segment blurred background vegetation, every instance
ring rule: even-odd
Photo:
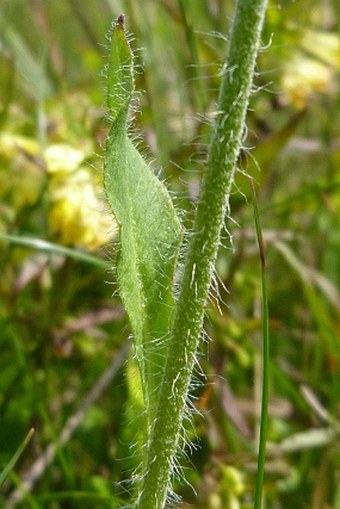
[[[133,131],[139,138],[140,148],[170,188],[185,224],[190,225],[206,155],[206,149],[227,43],[226,35],[234,7],[233,0],[199,0],[2,0],[0,7],[0,255],[0,473],[32,426],[35,434],[1,489],[0,507],[41,508],[117,507],[130,501],[131,489],[126,482],[137,462],[130,445],[138,434],[138,395],[135,390],[135,365],[129,359],[129,327],[115,285],[116,227],[108,212],[102,189],[102,157],[108,123],[105,119],[105,72],[107,36],[111,22],[123,11],[136,55],[138,99]],[[181,459],[188,484],[179,481],[175,484],[184,506],[211,509],[252,508],[256,465],[261,373],[261,281],[247,171],[259,184],[258,198],[266,247],[270,308],[271,352],[271,387],[268,455],[265,479],[266,508],[340,509],[340,193],[340,5],[337,0],[272,0],[269,5],[254,93],[248,118],[248,134],[236,181],[226,232],[218,259],[218,281],[212,293],[221,295],[220,302],[213,298],[207,314],[206,330],[210,340],[202,348],[200,360],[206,383],[193,389],[200,416],[195,417],[196,432],[188,431],[194,447],[189,457]]]

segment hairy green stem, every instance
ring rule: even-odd
[[[238,0],[232,28],[229,49],[224,69],[218,104],[218,109],[210,144],[206,171],[203,178],[194,227],[190,240],[175,313],[174,323],[168,350],[166,369],[161,387],[157,413],[147,452],[148,466],[140,487],[137,503],[138,509],[163,509],[171,487],[171,477],[181,434],[183,417],[191,378],[196,359],[196,353],[203,326],[204,313],[220,240],[220,234],[229,206],[229,198],[245,128],[245,120],[253,79],[255,64],[265,12],[267,0]]]

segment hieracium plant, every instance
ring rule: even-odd
[[[104,179],[107,197],[119,229],[119,250],[116,269],[119,291],[129,318],[134,344],[134,351],[139,366],[144,409],[140,416],[140,426],[143,437],[140,444],[140,466],[134,476],[136,483],[133,507],[137,509],[161,509],[173,499],[172,480],[176,467],[176,457],[183,438],[183,421],[188,409],[190,383],[196,360],[196,353],[202,334],[204,314],[220,240],[220,235],[229,206],[229,199],[238,158],[245,132],[245,118],[254,75],[255,64],[267,0],[238,0],[232,25],[215,118],[212,124],[211,138],[194,223],[186,241],[184,260],[179,269],[178,258],[183,241],[182,228],[169,194],[164,185],[152,172],[139,152],[129,134],[129,118],[130,102],[134,95],[134,76],[133,57],[124,26],[124,17],[120,16],[113,24],[108,69],[108,112],[111,124],[106,146]],[[176,278],[176,292],[173,286]]]

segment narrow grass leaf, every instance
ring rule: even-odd
[[[260,423],[260,433],[257,472],[254,509],[260,509],[262,506],[262,499],[266,448],[268,412],[269,388],[269,319],[268,302],[267,287],[265,269],[265,252],[256,195],[253,180],[250,180],[253,200],[254,217],[261,264],[262,298],[263,343],[263,353],[262,396],[262,401]]]
[[[38,238],[25,235],[6,234],[0,233],[0,241],[6,241],[14,245],[35,249],[44,252],[56,255],[59,255],[71,258],[77,261],[86,263],[104,268],[109,268],[109,262],[106,260],[99,257],[77,249],[71,248],[57,244]]]
[[[16,65],[20,75],[20,79],[17,80],[20,87],[22,87],[29,96],[36,100],[44,100],[53,94],[53,85],[47,72],[44,67],[44,63],[39,61],[39,59],[30,49],[19,32],[8,23],[3,27],[1,41],[5,48],[8,48],[15,58]]]
[[[34,428],[31,428],[27,434],[25,438],[18,448],[9,462],[0,474],[0,486],[1,486],[7,477],[10,472],[14,467],[19,458],[29,442],[34,432]]]
[[[316,277],[316,272],[311,270],[303,264],[286,243],[277,240],[274,244],[276,248],[283,256],[290,266],[295,270],[301,281],[309,307],[318,329],[318,333],[321,340],[318,344],[323,350],[326,347],[331,358],[340,359],[340,347],[336,330],[336,325],[332,319],[332,315],[329,309],[329,303],[335,304],[337,314],[338,312],[338,303],[330,298],[329,290],[329,285],[325,286],[323,278]],[[318,377],[318,370],[314,369],[315,376]],[[327,298],[324,300],[323,294]],[[320,289],[322,293],[320,296]]]

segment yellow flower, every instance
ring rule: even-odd
[[[294,59],[287,64],[282,79],[282,87],[287,100],[292,103],[298,108],[303,109],[306,105],[309,99],[316,93],[324,92],[330,87],[333,74],[332,69],[328,66],[314,59],[305,56],[301,54],[297,54]]]
[[[301,45],[304,50],[317,58],[326,64],[336,69],[340,69],[340,38],[336,33],[307,30],[303,30],[303,37],[301,41]]]
[[[37,142],[30,138],[10,133],[2,133],[0,136],[0,154],[1,158],[0,173],[0,192],[2,197],[6,197],[6,200],[17,213],[26,205],[32,205],[37,202],[42,188],[43,178],[43,172],[39,164],[39,146]]]
[[[58,236],[60,242],[64,244],[85,247],[90,250],[94,250],[109,242],[115,232],[116,226],[111,214],[107,211],[104,203],[99,198],[99,192],[94,177],[88,169],[83,167],[79,167],[73,173],[53,174],[51,178],[49,187],[50,197],[52,204],[49,216],[49,222],[52,232]]]
[[[37,142],[31,138],[15,134],[5,132],[0,135],[0,156],[4,157],[5,159],[10,160],[16,157],[19,152],[25,153],[31,156],[35,156],[39,154],[39,146]]]
[[[76,170],[83,161],[86,155],[81,151],[74,148],[66,144],[53,144],[48,147],[45,151],[45,158],[46,168],[49,173],[70,173]]]
[[[333,33],[303,29],[299,38],[299,45],[301,49],[295,53],[293,57],[287,54],[287,59],[288,63],[284,66],[284,72],[282,78],[282,85],[284,93],[288,102],[292,102],[297,108],[304,108],[314,94],[326,92],[331,88],[335,70],[340,70],[340,40],[337,34]]]

